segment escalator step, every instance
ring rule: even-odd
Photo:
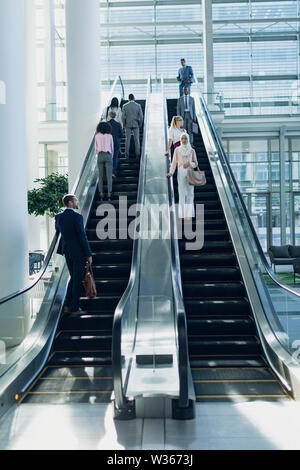
[[[107,351],[111,349],[112,339],[112,334],[110,329],[105,331],[96,331],[74,332],[76,333],[68,332],[63,332],[55,339],[54,346],[54,350],[61,352],[66,351],[66,352],[70,351],[74,352],[78,351],[82,352],[86,351],[101,350]]]
[[[256,331],[255,325],[253,321],[250,317],[230,317],[228,314],[228,318],[209,318],[211,317],[203,318],[191,318],[189,317],[187,322],[188,328],[188,333],[191,335],[198,334],[209,335],[213,334],[218,335],[227,334],[245,334],[254,335]]]
[[[243,398],[282,398],[287,396],[277,381],[274,379],[271,381],[249,381],[233,382],[227,381],[221,382],[207,383],[203,382],[201,383],[194,382],[197,401],[202,399],[200,397],[219,398],[224,398],[229,399],[237,397]]]
[[[61,330],[65,332],[70,331],[74,332],[79,331],[84,332],[94,330],[111,330],[113,323],[113,314],[90,314],[82,314],[76,317],[68,316],[63,318],[60,324]]]
[[[110,279],[108,280],[95,280],[98,295],[110,295],[108,294],[122,296],[128,284],[128,280],[122,280]]]
[[[84,298],[86,297],[81,298],[81,307],[84,311],[88,311],[88,313],[102,313],[100,312],[107,313],[114,313],[115,310],[121,298],[117,295],[108,295],[106,296],[101,294],[101,295],[95,298],[90,299]]]
[[[81,351],[61,352],[54,352],[50,360],[49,361],[48,365],[53,366],[68,367],[75,366],[94,367],[111,366],[111,351],[87,351],[79,352]]]
[[[246,299],[243,298],[239,299],[224,299],[220,300],[204,299],[184,299],[184,303],[186,311],[189,319],[192,315],[201,316],[221,316],[222,318],[231,317],[232,315],[236,315],[240,316],[242,315],[249,316],[251,312],[249,303]]]
[[[132,251],[118,251],[120,250],[112,251],[114,250],[102,252],[97,250],[98,251],[93,251],[93,261],[95,264],[108,265],[120,263],[123,264],[127,262],[131,262],[132,258]]]
[[[252,335],[239,336],[241,335],[234,336],[230,335],[228,336],[224,335],[220,336],[198,336],[194,335],[189,337],[189,351],[191,356],[199,355],[218,354],[222,354],[226,355],[231,354],[235,355],[252,354],[258,354],[260,351],[260,346],[258,340]]]
[[[236,280],[237,281],[241,280],[241,276],[240,271],[237,267],[208,267],[196,268],[182,267],[181,274],[183,282],[186,282],[190,280],[195,281],[204,281],[208,282],[215,281],[232,281]]]
[[[235,254],[231,253],[221,253],[209,252],[205,253],[201,252],[196,252],[189,251],[191,252],[183,251],[180,256],[181,260],[182,267],[189,266],[187,267],[193,266],[197,267],[216,266],[236,266],[237,262]]]
[[[227,367],[213,368],[192,368],[192,375],[194,380],[209,380],[213,381],[226,380],[275,380],[275,377],[267,366],[262,367],[237,367],[231,368]]]
[[[200,368],[200,373],[203,368],[207,369],[212,368],[225,368],[229,369],[236,368],[238,369],[243,368],[253,368],[266,367],[266,363],[261,355],[255,355],[251,354],[243,355],[229,355],[216,354],[212,355],[206,355],[198,356],[194,355],[190,356],[190,361],[192,372],[196,369]]]
[[[131,269],[131,265],[129,263],[127,264],[120,265],[99,266],[95,265],[93,266],[93,270],[94,278],[97,279],[106,279],[104,280],[113,279],[129,279]]]
[[[193,298],[210,297],[222,299],[228,297],[243,297],[245,294],[245,289],[243,284],[235,282],[229,282],[225,283],[219,282],[206,283],[198,281],[192,282],[188,281],[183,283],[183,294],[186,299]]]
[[[201,249],[201,253],[207,252],[212,253],[224,253],[233,252],[233,246],[231,241],[214,241],[206,240],[204,234],[204,244],[202,248]],[[186,240],[179,240],[179,247],[180,251],[185,251],[186,244]],[[196,255],[195,251],[189,250],[192,256]]]

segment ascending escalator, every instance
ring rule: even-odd
[[[96,212],[101,203],[106,205],[107,201],[100,202],[98,190],[97,189],[89,216],[86,229],[93,256],[93,271],[97,287],[98,296],[93,299],[81,298],[81,306],[83,313],[77,316],[63,315],[61,319],[47,364],[38,378],[27,391],[26,400],[39,403],[43,402],[52,403],[79,402],[106,402],[110,401],[113,385],[111,355],[113,318],[115,310],[127,286],[130,275],[133,243],[131,239],[122,240],[116,239],[99,240],[96,231],[97,225],[102,218],[107,217],[107,212],[101,217],[97,217]],[[119,196],[127,196],[128,206],[136,203],[138,190],[140,162],[134,159],[133,149],[131,145],[131,154],[128,162],[123,158],[119,159],[117,175],[113,182],[113,194],[111,204],[115,207],[117,219],[117,235],[119,227]],[[139,101],[145,111],[145,101]],[[133,217],[128,217],[127,224],[132,222]],[[104,183],[104,195],[108,192]]]
[[[204,247],[198,251],[186,251],[185,246],[186,241],[184,237],[179,242],[183,295],[187,319],[189,354],[191,368],[197,401],[210,400],[275,399],[289,397],[267,363],[257,332],[255,323],[226,221],[201,134],[195,138],[194,144],[200,168],[206,172],[207,184],[201,188],[195,188],[195,204],[204,204]],[[176,112],[176,100],[167,100],[169,123]],[[174,178],[175,201],[178,202],[177,178]],[[192,226],[195,230],[195,220]]]

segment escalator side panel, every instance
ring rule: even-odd
[[[64,315],[61,319],[48,362],[38,378],[32,385],[22,400],[32,403],[47,403],[60,404],[68,402],[93,403],[101,403],[110,402],[113,388],[113,379],[111,354],[113,318],[115,310],[126,288],[130,276],[132,252],[132,240],[110,240],[100,241],[97,236],[96,229],[98,222],[107,215],[96,217],[96,210],[101,203],[98,192],[96,192],[86,228],[87,235],[93,254],[93,270],[99,296],[93,299],[81,298],[81,307],[84,312],[76,316]],[[128,205],[135,204],[137,199],[139,176],[140,161],[131,154],[128,162],[125,158],[119,158],[117,175],[113,182],[112,206],[118,207],[119,196],[126,196],[128,200]],[[144,112],[145,106],[145,101],[140,101]],[[104,180],[104,194],[106,191],[106,184]],[[133,218],[128,217],[128,225]],[[123,140],[121,148],[125,148]],[[143,138],[143,133],[141,133],[141,143]],[[117,234],[119,229],[117,221]]]
[[[195,187],[195,204],[204,204],[204,246],[200,251],[185,251],[185,240],[179,241],[183,292],[188,328],[190,361],[197,401],[244,401],[257,399],[274,400],[289,397],[269,367],[264,355],[234,249],[201,134],[194,136],[194,144],[200,168],[206,172],[207,185],[201,188]],[[168,100],[169,122],[176,113],[176,100]],[[178,203],[178,184],[174,181],[175,198]]]

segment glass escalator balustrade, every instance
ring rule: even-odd
[[[119,237],[122,221],[119,217],[119,197],[126,197],[130,205],[136,203],[139,178],[140,161],[135,160],[132,152],[129,161],[120,158],[118,164],[117,175],[113,182],[113,191],[112,200],[108,203],[115,208],[117,219],[117,239],[100,240],[97,226],[108,216],[105,212],[99,217],[101,206],[107,205],[107,201],[101,201],[97,189],[95,193],[87,221],[86,232],[93,255],[93,270],[98,296],[92,299],[85,298],[82,290],[81,306],[83,312],[75,316],[63,316],[58,326],[57,332],[48,361],[39,379],[27,392],[26,400],[36,403],[49,402],[54,403],[77,402],[97,403],[102,402],[110,402],[113,388],[112,354],[112,329],[115,310],[128,284],[131,268],[133,241],[128,238],[124,240]],[[133,217],[128,217],[127,226],[132,222]],[[126,343],[123,353],[127,358]],[[104,181],[104,194],[108,184]],[[145,101],[141,101],[142,107],[145,108]]]
[[[186,250],[185,238],[179,241],[183,295],[188,327],[189,355],[197,400],[221,400],[280,399],[288,396],[268,364],[259,336],[254,316],[240,269],[229,229],[216,185],[204,142],[200,133],[195,139],[195,147],[200,169],[206,171],[207,183],[205,187],[195,188],[195,204],[204,204],[204,247],[197,251]],[[176,113],[176,100],[168,99],[169,122]],[[175,194],[178,201],[178,191],[176,179],[174,179]],[[192,225],[195,229],[195,220]]]
[[[205,144],[204,150],[208,152],[207,164],[212,165],[214,175],[217,179],[219,187],[215,195],[222,194],[222,201],[223,209],[227,206],[226,220],[230,227],[230,231],[235,234],[235,243],[242,244],[244,256],[239,255],[239,260],[235,263],[237,267],[246,260],[248,277],[246,279],[244,299],[249,292],[252,307],[259,298],[259,305],[256,303],[257,310],[252,318],[256,322],[257,333],[256,337],[263,339],[263,352],[275,373],[294,396],[298,396],[300,379],[299,373],[300,359],[300,330],[299,326],[300,316],[300,294],[280,282],[269,266],[248,213],[219,138],[215,129],[211,116],[203,99],[196,93],[196,107],[201,128],[204,133]],[[244,284],[242,276],[239,283]],[[205,237],[209,236],[208,230]],[[262,316],[259,312],[263,312]]]

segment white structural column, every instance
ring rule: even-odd
[[[25,287],[28,283],[28,231],[27,198],[26,138],[25,111],[25,83],[24,30],[24,0],[0,0],[0,79],[5,85],[5,104],[0,104],[0,211],[1,215],[0,232],[1,236],[0,251],[1,268],[0,273],[0,299]],[[9,347],[19,343],[26,332],[26,320],[20,305],[16,304],[11,308],[0,309],[0,340],[4,340]]]
[[[86,155],[100,117],[100,93],[101,89],[100,60],[100,11],[99,0],[66,0],[66,29],[67,63],[68,101],[68,105],[69,179],[71,189],[79,173]]]
[[[46,121],[56,121],[56,66],[55,43],[55,23],[54,4],[54,0],[44,0],[45,33],[45,56],[46,60],[45,65],[45,83],[46,105]]]
[[[28,179],[27,183],[28,189],[34,188],[34,180],[39,177],[39,163],[38,132],[38,114],[37,91],[36,56],[36,0],[25,0],[25,54],[26,58],[25,71],[26,77],[25,81],[26,87],[26,128],[27,150],[27,171]],[[29,251],[40,249],[40,219],[33,215],[29,217],[29,232],[28,237],[29,247]]]
[[[213,104],[214,82],[214,64],[213,41],[213,33],[212,10],[212,0],[202,0],[202,7],[203,29],[203,55],[204,77],[204,91],[206,100],[209,105]]]
[[[287,222],[286,218],[288,213],[288,209],[286,205],[286,192],[285,169],[286,164],[285,155],[286,126],[281,126],[279,134],[279,142],[280,164],[280,215],[281,237],[281,245],[286,245],[286,234]]]

